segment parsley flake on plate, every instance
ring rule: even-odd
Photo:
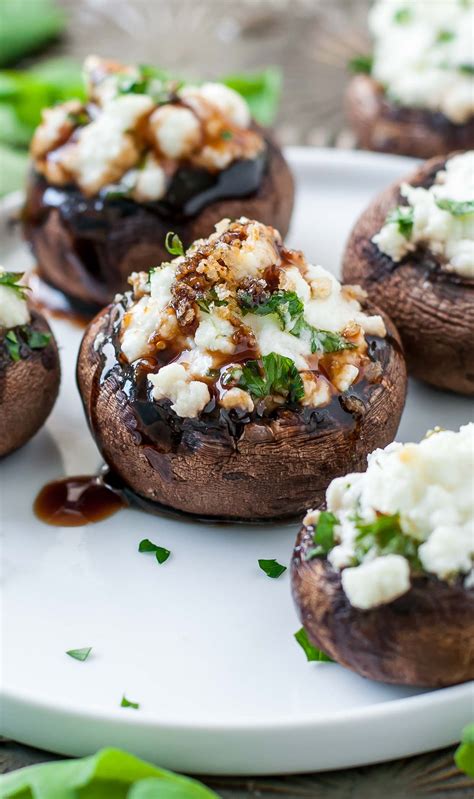
[[[169,557],[171,553],[170,550],[155,544],[148,539],[144,539],[139,543],[138,552],[151,552],[155,553],[156,559],[160,564],[164,563]]]
[[[287,570],[287,566],[280,565],[276,559],[259,559],[258,564],[260,568],[268,577],[273,578],[277,578],[283,574]]]
[[[140,704],[129,700],[123,695],[121,700],[120,707],[136,709],[140,709]]]
[[[66,654],[72,658],[82,662],[86,660],[89,656],[92,650],[92,647],[87,647],[85,648],[77,649],[73,649],[66,651]]]

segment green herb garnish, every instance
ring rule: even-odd
[[[130,708],[135,709],[139,709],[140,705],[139,703],[135,702],[129,700],[123,695],[120,705],[120,707]]]
[[[27,298],[27,292],[30,288],[24,285],[19,282],[23,277],[25,273],[4,272],[0,270],[0,284],[11,289],[23,300]]]
[[[411,21],[413,16],[411,8],[404,7],[397,10],[394,15],[394,21],[399,24],[406,24]]]
[[[75,126],[84,126],[88,124],[90,120],[87,112],[83,111],[76,112],[72,112],[68,113],[68,120]]]
[[[20,343],[16,334],[12,329],[5,335],[5,345],[10,357],[12,361],[16,362],[20,360],[21,356],[20,349]]]
[[[474,724],[470,724],[463,729],[461,742],[455,753],[455,762],[459,770],[474,778]]]
[[[329,551],[333,548],[335,543],[334,536],[334,528],[338,523],[338,519],[333,513],[326,511],[321,511],[313,536],[314,547],[307,551],[305,558],[306,561],[310,560],[315,557],[319,557],[327,555]]]
[[[86,660],[92,651],[92,647],[87,647],[89,648],[74,649],[66,651],[66,654],[71,657],[82,662]]]
[[[221,132],[220,137],[223,140],[230,140],[233,138],[233,134],[232,131],[228,130],[225,130]]]
[[[419,541],[404,532],[401,527],[399,514],[388,515],[379,513],[373,522],[364,522],[357,516],[355,520],[355,525],[358,531],[355,540],[355,554],[358,564],[362,562],[370,550],[375,549],[378,556],[392,554],[398,554],[406,558],[415,569],[421,568],[418,556]]]
[[[282,77],[281,70],[276,67],[268,67],[260,72],[250,73],[239,73],[223,77],[218,81],[238,92],[248,103],[252,117],[260,124],[264,126],[271,125],[276,115],[281,91]]]
[[[215,287],[214,286],[207,291],[203,297],[196,299],[196,303],[203,312],[210,313],[210,305],[219,306],[227,306],[228,304],[226,300],[220,299],[218,295]]]
[[[457,201],[441,198],[436,200],[436,205],[441,209],[449,212],[454,216],[459,217],[474,214],[474,200],[461,201]]]
[[[437,43],[445,43],[451,41],[455,38],[455,33],[451,31],[447,30],[441,30],[438,34],[437,39]]]
[[[335,662],[321,650],[315,647],[310,641],[304,627],[303,627],[293,635],[294,637],[305,653],[308,662],[318,661],[321,662]]]
[[[459,71],[462,73],[470,75],[474,75],[474,64],[472,64],[466,63],[459,66]]]
[[[276,559],[259,559],[258,564],[262,571],[264,571],[267,576],[271,578],[277,578],[283,574],[288,568],[278,563]]]
[[[371,74],[373,66],[373,56],[370,54],[358,54],[351,59],[348,63],[348,67],[349,71],[356,74],[360,73],[365,74]]]
[[[293,360],[274,352],[262,357],[261,361],[250,360],[243,366],[237,385],[258,399],[274,394],[281,395],[290,402],[297,403],[304,397],[304,388],[302,379]]]
[[[414,218],[414,209],[410,206],[399,206],[388,213],[386,219],[386,223],[392,223],[397,225],[399,231],[406,239],[410,238],[413,230]]]
[[[181,240],[177,234],[171,231],[169,231],[166,236],[165,242],[165,246],[168,252],[173,255],[178,256],[184,256],[185,253],[183,245]]]
[[[143,539],[139,544],[138,552],[151,552],[155,553],[156,559],[160,564],[164,563],[169,557],[171,553],[170,550],[155,544],[148,539]]]
[[[52,338],[52,334],[48,332],[43,332],[30,329],[26,328],[25,332],[25,336],[27,340],[27,343],[30,349],[42,349],[46,347],[50,342]]]

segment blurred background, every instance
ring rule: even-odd
[[[178,77],[205,79],[259,72],[268,67],[276,67],[269,75],[269,121],[272,116],[277,136],[282,144],[353,147],[354,141],[345,124],[342,105],[350,58],[369,49],[366,22],[369,0],[0,0],[0,195],[22,186],[28,143],[43,107],[81,93],[81,64],[85,56],[91,53],[130,62],[148,63],[165,68]]]

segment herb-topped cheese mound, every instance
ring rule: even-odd
[[[236,161],[258,158],[265,150],[264,138],[256,131],[251,129],[251,117],[247,103],[237,92],[220,83],[205,83],[199,86],[183,85],[165,78],[160,71],[150,67],[125,66],[116,62],[89,57],[84,64],[88,96],[86,102],[73,100],[43,111],[43,119],[32,140],[31,149],[35,167],[51,184],[60,186],[76,183],[86,196],[128,196],[139,202],[158,201],[165,197],[174,174],[183,165],[213,173],[220,172]]]
[[[388,214],[385,224],[372,240],[381,251],[397,262],[418,248],[428,248],[439,260],[443,268],[469,278],[474,278],[474,150],[450,158],[437,174],[430,188],[414,187],[404,182],[401,187],[401,193],[408,203],[394,209]]]
[[[31,351],[45,349],[52,339],[52,334],[37,324],[38,314],[32,319],[27,300],[28,286],[22,282],[25,273],[15,273],[6,271],[0,265],[0,373],[12,362],[16,362],[28,357]]]
[[[21,325],[26,325],[30,320],[30,315],[27,303],[27,287],[21,283],[23,273],[14,273],[6,271],[0,265],[0,328],[5,328],[9,329]]]
[[[386,333],[382,317],[366,315],[360,306],[366,295],[357,287],[343,286],[325,269],[308,263],[302,253],[285,248],[277,231],[258,222],[242,218],[234,223],[223,219],[209,238],[197,241],[185,252],[177,237],[168,236],[169,250],[178,256],[147,273],[135,273],[129,278],[134,292],[125,298],[125,310],[119,334],[122,359],[138,368],[147,360],[155,365],[148,376],[151,398],[156,401],[171,400],[171,409],[180,417],[196,417],[212,399],[224,409],[265,412],[286,404],[315,407],[328,405],[333,396],[347,391],[353,384],[366,378],[373,381],[381,378],[373,372],[381,366],[369,358],[366,335],[384,337]]]
[[[473,54],[474,0],[379,0],[374,4],[369,17],[369,27],[374,40],[373,77],[385,87],[389,99],[398,104],[408,107],[417,107],[441,112],[451,121],[458,124],[464,123],[474,115],[474,59]]]
[[[313,531],[314,548],[307,551],[305,559],[326,556],[335,569],[340,570],[343,590],[353,606],[364,609],[390,602],[409,591],[412,576],[425,573],[446,581],[464,580],[465,588],[474,586],[473,558],[474,554],[474,503],[473,480],[474,458],[474,424],[470,423],[457,431],[432,431],[418,444],[393,443],[382,450],[377,450],[369,455],[367,472],[350,474],[333,480],[326,492],[327,511],[309,511],[304,520],[305,526]]]

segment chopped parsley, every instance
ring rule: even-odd
[[[243,315],[250,313],[262,316],[272,314],[276,315],[282,330],[286,330],[296,337],[308,337],[312,353],[319,352],[327,353],[340,351],[346,349],[352,349],[356,346],[339,334],[315,328],[308,324],[304,318],[304,304],[294,291],[277,290],[262,301],[255,300],[249,292],[241,292],[238,296]]]
[[[19,282],[23,277],[25,273],[4,272],[0,270],[0,286],[2,285],[11,289],[22,299],[26,299],[29,287],[24,285]]]
[[[220,138],[223,140],[231,140],[233,137],[233,132],[229,130],[222,130],[220,134]]]
[[[455,762],[458,769],[474,779],[474,723],[467,726],[463,729],[461,742],[455,752]]]
[[[388,213],[386,219],[386,223],[392,223],[397,225],[399,231],[406,239],[410,238],[413,230],[414,218],[414,209],[410,206],[399,206]]]
[[[82,662],[86,660],[89,656],[92,650],[92,647],[86,647],[88,648],[74,649],[66,651],[66,654],[72,658]]]
[[[407,24],[412,21],[413,15],[412,11],[409,7],[404,7],[397,10],[394,15],[394,21],[399,24]]]
[[[372,71],[373,65],[373,56],[370,54],[358,54],[351,59],[348,63],[348,67],[349,71],[356,74],[361,73],[370,75]]]
[[[302,379],[293,360],[274,352],[262,357],[261,361],[250,360],[243,366],[237,385],[250,393],[253,397],[262,398],[274,394],[281,395],[290,402],[298,403],[304,397],[304,388]]]
[[[180,85],[180,81],[172,81],[168,73],[155,67],[148,65],[140,65],[135,74],[124,72],[118,75],[117,82],[117,90],[119,94],[148,94],[153,100],[157,104],[165,103],[169,102],[173,93]]]
[[[21,350],[22,344],[32,350],[37,350],[45,348],[50,342],[52,338],[52,334],[48,332],[36,331],[25,325],[18,328],[16,332],[13,330],[9,330],[5,337],[5,346],[12,361],[16,362],[20,360],[22,355]]]
[[[220,299],[218,295],[215,287],[214,286],[206,292],[204,296],[196,300],[196,302],[200,309],[209,314],[211,305],[218,306],[225,306],[228,304],[226,300]]]
[[[20,349],[20,343],[16,334],[12,329],[5,335],[5,345],[9,355],[12,361],[16,362],[20,360],[21,356]]]
[[[358,564],[362,562],[370,550],[375,550],[378,556],[393,554],[397,554],[406,558],[415,569],[421,568],[418,556],[419,541],[403,531],[401,527],[399,513],[391,515],[379,513],[373,522],[364,522],[357,516],[354,521],[358,532],[355,539],[355,554]]]
[[[459,71],[465,74],[472,75],[474,75],[474,64],[467,63],[459,66]]]
[[[334,532],[334,528],[338,523],[337,517],[332,513],[328,511],[321,511],[313,536],[314,547],[307,551],[305,558],[306,561],[310,560],[315,557],[325,556],[335,546]]]
[[[42,349],[46,347],[50,342],[52,337],[52,333],[27,329],[26,334],[27,341],[28,345],[31,349]]]
[[[273,578],[277,578],[283,574],[288,568],[278,563],[276,559],[259,559],[258,564],[260,568],[268,577]]]
[[[455,34],[453,31],[445,30],[441,30],[438,34],[437,39],[437,43],[445,43],[451,41],[455,38]]]
[[[445,210],[457,217],[474,214],[474,200],[458,201],[442,198],[436,200],[436,204],[440,209]]]
[[[88,124],[90,120],[89,121],[89,116],[86,111],[81,111],[68,113],[67,117],[70,122],[75,126],[84,126]]]
[[[185,253],[183,245],[181,240],[177,234],[171,231],[169,231],[166,236],[165,242],[165,246],[167,250],[171,255],[180,256],[184,256]]]
[[[335,662],[321,650],[315,647],[310,641],[304,627],[303,627],[295,633],[294,637],[305,653],[308,662]]]
[[[120,705],[120,707],[130,708],[135,709],[139,709],[140,705],[139,703],[135,702],[129,700],[123,695]]]
[[[139,543],[138,552],[151,552],[155,553],[156,559],[160,564],[164,563],[169,557],[171,553],[170,550],[155,544],[148,539],[144,539]]]

